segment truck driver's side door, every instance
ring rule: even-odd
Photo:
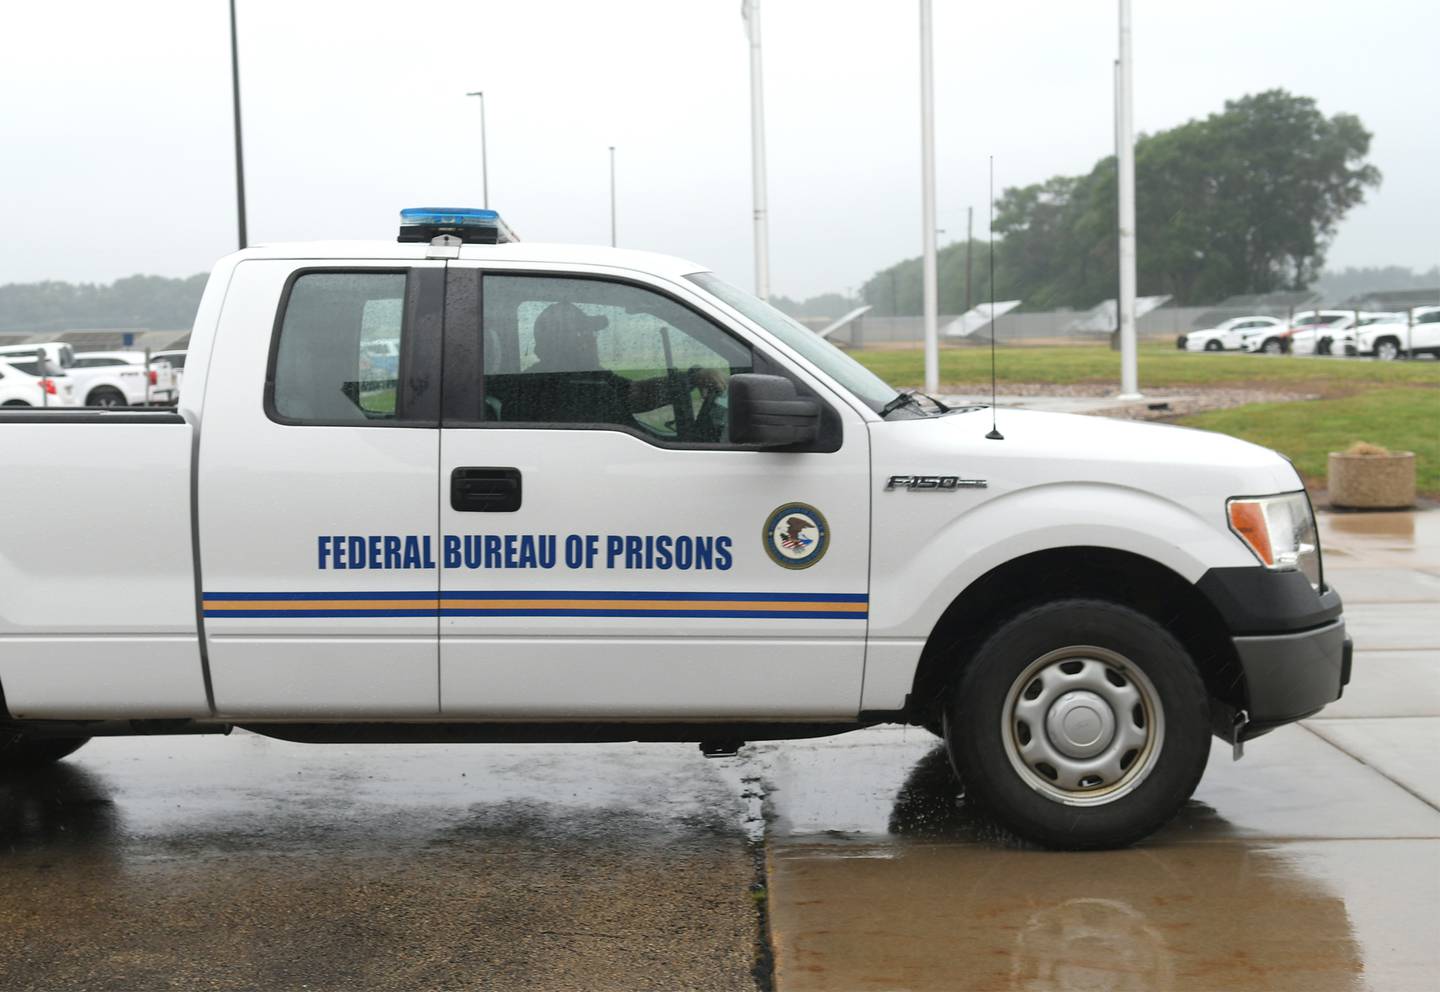
[[[446,318],[445,393],[441,435],[441,713],[460,718],[579,720],[853,719],[858,707],[863,668],[868,590],[868,439],[855,411],[725,327],[700,298],[675,285],[620,273],[524,271],[451,262]],[[827,406],[825,440],[804,451],[760,451],[729,444],[725,388],[731,375],[755,370],[790,375]]]

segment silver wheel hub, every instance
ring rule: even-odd
[[[1003,722],[1004,748],[1013,768],[1030,787],[1055,800],[1073,805],[1099,805],[1117,800],[1139,785],[1155,766],[1164,737],[1163,714],[1155,686],[1137,665],[1115,652],[1092,646],[1072,646],[1049,652],[1026,667],[1007,693]]]
[[[1075,758],[1089,758],[1103,751],[1114,738],[1116,721],[1113,711],[1102,697],[1092,692],[1082,690],[1065,693],[1052,706],[1045,720],[1046,732],[1054,746],[1067,756]]]

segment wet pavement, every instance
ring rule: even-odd
[[[232,737],[117,739],[94,742],[48,773],[0,787],[0,990],[56,990],[657,989],[753,990],[759,915],[750,893],[758,868],[744,830],[744,807],[734,788],[691,745],[529,747],[298,745],[238,733]]]
[[[1410,514],[1324,515],[1327,576],[1342,591],[1359,649],[1346,698],[1316,718],[1256,740],[1238,765],[1219,744],[1193,802],[1162,832],[1132,850],[1078,854],[1034,850],[967,810],[936,739],[916,728],[884,727],[822,740],[752,745],[735,758],[708,761],[687,745],[292,745],[253,736],[97,740],[46,774],[0,782],[0,990],[205,989],[856,989],[1435,989],[1440,954],[1440,608],[1440,512]]]

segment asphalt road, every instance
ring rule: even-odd
[[[0,987],[9,992],[124,989],[323,990],[390,989],[755,989],[759,913],[750,892],[758,871],[738,791],[692,746],[301,746],[240,733],[229,737],[97,740],[47,774],[0,785]]]

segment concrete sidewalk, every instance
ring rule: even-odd
[[[821,742],[766,745],[755,756],[770,787],[769,900],[778,990],[1037,989],[1434,989],[1440,966],[1440,742],[1440,513],[1323,515],[1326,577],[1341,591],[1357,649],[1352,686],[1324,715],[1254,741],[1239,764],[1217,743],[1199,792],[1174,823],[1134,850],[1077,854],[1029,849],[966,811],[936,740],[917,729],[885,728]]]

